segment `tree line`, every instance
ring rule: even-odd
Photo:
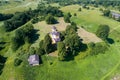
[[[72,5],[70,4],[75,4],[84,5],[82,4],[87,5],[91,5],[95,7],[102,6],[104,6],[106,8],[110,6],[115,7],[120,11],[120,1],[118,0],[111,0],[113,1],[109,0],[68,0],[70,1],[66,0],[45,0],[49,3],[59,3],[59,5],[63,6]]]
[[[13,17],[11,19],[4,21],[4,27],[6,31],[11,31],[23,25],[27,22],[31,20],[32,18],[37,18],[39,16],[45,16],[41,18],[43,19],[44,18],[49,14],[51,14],[53,16],[59,17],[63,16],[63,12],[60,10],[58,9],[60,8],[50,6],[46,6],[44,5],[38,4],[38,7],[35,9],[34,10],[30,9],[28,11],[20,12],[15,13]],[[35,20],[37,19],[33,19]],[[32,21],[34,22],[36,21]]]
[[[0,13],[0,21],[3,21],[9,19],[13,17],[13,14],[6,14]]]
[[[19,47],[25,43],[25,42],[30,43],[32,42],[32,38],[34,29],[32,24],[28,24],[19,29],[15,31],[15,36],[11,39],[12,45],[11,47],[13,51],[16,51]]]

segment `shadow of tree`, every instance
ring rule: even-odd
[[[41,35],[36,33],[40,30],[34,29],[31,34],[31,36],[30,34],[31,39],[30,43],[35,43],[35,42],[39,37]]]
[[[2,74],[2,70],[4,67],[5,61],[6,63],[7,58],[0,55],[0,76]]]
[[[113,39],[109,38],[107,38],[107,42],[111,44],[115,43]]]
[[[39,64],[42,64],[43,62],[41,56],[39,56]]]
[[[87,48],[87,44],[84,44],[82,43],[79,49],[77,49],[71,52],[72,51],[68,52],[67,51],[68,55],[64,61],[69,61],[74,60],[74,57],[78,55],[81,51],[86,51],[88,47]]]

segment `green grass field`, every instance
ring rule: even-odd
[[[99,25],[100,24],[106,24],[110,26],[111,30],[109,37],[113,39],[115,42],[115,43],[110,45],[109,50],[107,51],[103,54],[99,54],[95,56],[89,56],[84,59],[81,59],[79,58],[80,54],[76,56],[74,60],[61,62],[57,60],[57,58],[52,57],[44,55],[42,58],[43,63],[42,65],[33,67],[28,65],[27,58],[27,51],[25,54],[24,53],[22,57],[24,61],[23,62],[20,66],[16,67],[14,67],[14,60],[19,50],[17,52],[13,52],[9,47],[9,43],[7,47],[7,48],[1,51],[0,50],[0,54],[2,54],[7,57],[8,57],[4,67],[3,72],[0,77],[0,80],[109,80],[115,76],[118,75],[120,75],[120,59],[119,61],[120,55],[120,42],[117,40],[120,40],[119,36],[120,34],[120,23],[116,21],[102,16],[102,13],[96,8],[93,10],[88,10],[82,9],[82,11],[80,12],[78,12],[78,8],[81,6],[75,5],[71,5],[60,9],[66,13],[67,12],[71,12],[72,14],[77,13],[77,17],[72,17],[71,20],[75,22],[80,26],[83,25],[85,29],[89,31],[94,33]],[[39,27],[39,34],[43,33],[41,31],[41,30],[45,29],[46,32],[43,32],[45,33],[50,30],[46,30],[49,28]],[[5,35],[9,35],[8,34],[12,36],[14,35],[14,32],[10,32],[12,33],[5,33]],[[10,37],[6,36],[4,37],[6,41],[9,41]],[[4,31],[3,32],[0,28],[0,37],[3,35]],[[42,34],[39,39],[38,41],[42,38],[42,40],[45,35],[46,34]],[[30,45],[26,44],[22,47],[24,48],[28,48],[28,46]],[[0,27],[3,23],[4,22],[0,22]],[[34,24],[34,26],[39,26],[38,24]],[[51,62],[54,64],[50,65],[50,63]]]
[[[0,12],[3,13],[9,13],[22,12],[29,9],[30,8],[35,9],[36,8],[38,3],[40,2],[31,0],[26,0],[23,2],[18,2],[10,1],[10,4],[5,4],[1,6],[0,7]]]

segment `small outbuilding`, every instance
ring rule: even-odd
[[[39,56],[36,54],[32,55],[30,55],[28,59],[29,64],[33,66],[39,65]]]
[[[116,19],[120,18],[120,13],[112,12],[111,11],[112,17],[114,17]]]

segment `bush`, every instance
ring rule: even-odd
[[[17,57],[14,61],[14,66],[19,66],[22,62],[22,60],[18,58]]]
[[[53,16],[49,14],[46,18],[46,23],[49,24],[53,24],[57,23],[57,21]]]
[[[81,11],[83,9],[79,8],[78,11]]]
[[[70,23],[70,17],[69,13],[66,15],[64,15],[64,20],[66,23]]]
[[[89,51],[90,49],[89,53],[92,55],[96,55],[100,53],[106,53],[104,52],[108,50],[108,45],[105,43],[97,43],[95,44],[91,44],[91,49],[89,46]]]
[[[12,18],[13,16],[13,14],[4,14],[0,13],[0,21],[6,20]]]
[[[106,40],[108,37],[110,29],[108,25],[100,25],[96,32],[96,35],[100,38],[104,40]]]

